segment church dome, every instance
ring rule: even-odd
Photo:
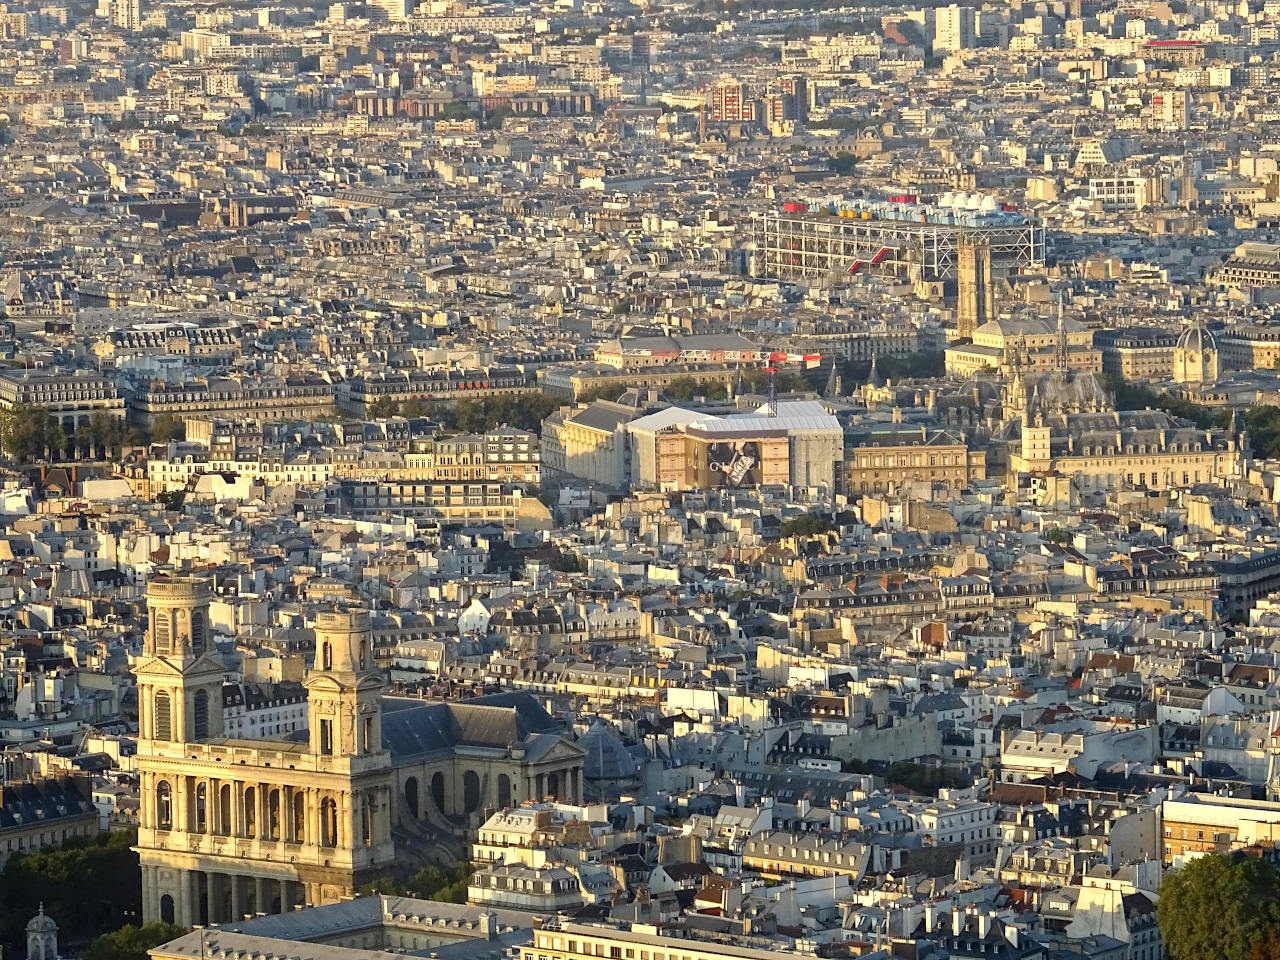
[[[1202,353],[1208,350],[1217,350],[1216,340],[1211,332],[1201,323],[1197,322],[1187,327],[1181,334],[1177,342],[1177,348],[1198,354]]]
[[[35,933],[56,933],[58,928],[54,920],[44,913],[43,902],[39,907],[39,912],[28,923],[25,928],[28,934]]]
[[[638,770],[638,764],[621,739],[602,720],[596,720],[577,743],[584,750],[583,775],[587,780],[607,780],[626,779],[635,775]]]

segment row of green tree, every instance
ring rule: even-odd
[[[402,882],[385,875],[377,878],[361,887],[361,893],[366,894],[378,893],[396,896],[406,896],[442,902],[463,903],[467,902],[467,889],[474,870],[469,862],[460,861],[445,869],[435,866],[429,866],[419,871],[407,881]]]
[[[904,357],[880,356],[875,359],[876,372],[885,380],[926,379],[941,377],[945,372],[945,357],[941,351],[921,351]],[[840,373],[846,385],[862,384],[870,380],[871,360],[843,360],[841,364]]]
[[[450,404],[433,404],[416,398],[400,401],[386,396],[378,398],[368,405],[367,413],[370,418],[379,419],[401,416],[409,418],[430,417],[442,423],[446,428],[464,432],[483,432],[501,425],[509,425],[525,430],[538,430],[542,421],[559,406],[559,402],[537,391],[531,390],[523,393],[458,400]]]
[[[102,933],[139,920],[141,913],[141,873],[138,856],[131,848],[136,841],[136,830],[101,835],[91,839],[77,838],[66,841],[60,848],[10,856],[0,873],[0,942],[6,954],[18,956],[25,950],[25,925],[41,906],[58,923],[63,944],[83,944]],[[88,960],[110,960],[96,957]]]
[[[69,433],[60,421],[40,405],[17,404],[0,413],[0,449],[21,464],[43,459],[53,460],[119,456],[125,447],[145,443],[148,437],[144,432],[103,411],[96,412]]]

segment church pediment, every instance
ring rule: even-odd
[[[566,739],[562,739],[543,754],[535,758],[531,758],[531,762],[538,764],[570,763],[579,762],[586,756],[585,751],[576,744]]]

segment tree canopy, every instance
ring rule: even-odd
[[[781,537],[800,536],[812,536],[827,532],[835,529],[835,524],[830,517],[820,513],[811,511],[801,516],[789,519],[782,524],[780,531]]]
[[[474,433],[487,431],[505,424],[524,430],[539,431],[543,420],[558,408],[560,402],[537,391],[530,391],[525,393],[459,400],[441,410],[440,418],[450,429]]]
[[[662,391],[669,399],[679,401],[689,401],[697,397],[702,396],[712,400],[724,400],[727,396],[727,389],[724,384],[717,382],[705,382],[697,380],[691,376],[684,376],[673,379]]]
[[[465,903],[467,899],[467,888],[474,869],[468,862],[457,862],[446,870],[436,866],[429,866],[419,871],[406,882],[402,883],[386,875],[377,878],[361,887],[361,892],[365,894],[378,893],[453,903]]]
[[[0,449],[20,463],[27,463],[42,457],[51,447],[56,450],[66,443],[66,436],[60,424],[40,405],[16,404],[0,413]]]
[[[67,841],[60,848],[11,856],[0,873],[0,942],[8,953],[25,951],[25,926],[43,901],[46,912],[56,920],[65,943],[81,942],[141,917],[141,874],[138,855],[129,848],[136,842],[136,830],[101,835],[91,840],[79,838]]]
[[[1166,874],[1160,890],[1157,914],[1164,945],[1171,960],[1205,960],[1210,957],[1225,960],[1248,960],[1252,950],[1261,949],[1280,927],[1280,873],[1270,864],[1258,858],[1208,854]]]
[[[84,960],[147,960],[147,950],[174,939],[186,932],[183,927],[163,922],[153,922],[140,926],[129,924],[101,935],[94,939],[84,954]]]

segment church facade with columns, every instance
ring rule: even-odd
[[[158,576],[148,586],[149,621],[142,654],[134,662],[139,702],[138,765],[141,799],[138,845],[143,877],[143,918],[192,926],[334,902],[352,895],[362,882],[391,871],[393,863],[464,848],[469,834],[493,809],[550,796],[573,802],[581,800],[583,753],[561,725],[526,694],[503,694],[444,704],[383,696],[383,678],[374,663],[369,617],[365,611],[341,609],[315,615],[316,657],[307,675],[308,731],[287,741],[224,737],[221,692],[227,671],[214,649],[209,618],[210,582],[196,577]]]

